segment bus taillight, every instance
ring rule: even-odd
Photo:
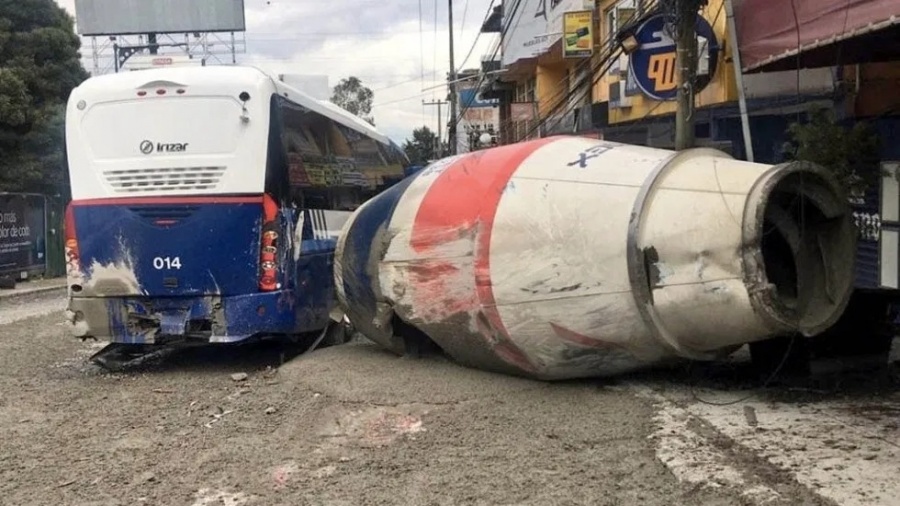
[[[64,253],[65,257],[67,274],[70,284],[75,283],[80,283],[81,274],[80,263],[80,255],[76,232],[73,205],[70,203],[66,208],[64,221],[65,235]]]
[[[277,214],[278,208],[277,204],[270,196],[266,194],[263,199],[263,221],[260,256],[260,272],[259,287],[261,291],[273,291],[278,288],[277,277],[277,257],[278,249]]]

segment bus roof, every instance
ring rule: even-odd
[[[159,80],[182,82],[193,84],[214,85],[226,82],[230,88],[240,86],[257,89],[263,86],[274,86],[274,90],[280,95],[301,106],[390,147],[396,146],[391,140],[366,121],[330,102],[318,100],[278,80],[277,76],[256,67],[239,65],[157,68],[97,76],[85,81],[75,89],[79,96],[93,102],[102,101],[102,97],[111,90],[134,89]]]

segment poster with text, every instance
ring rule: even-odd
[[[567,58],[580,58],[591,57],[593,50],[593,11],[587,10],[582,11],[573,11],[565,13],[563,19],[563,56]]]
[[[21,194],[0,194],[0,275],[17,274],[21,272],[46,268],[46,257],[45,220],[46,202],[44,196]]]

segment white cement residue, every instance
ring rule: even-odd
[[[639,386],[633,386],[639,395],[653,400],[659,411],[654,418],[657,428],[650,437],[656,444],[656,452],[658,460],[665,464],[680,481],[710,487],[730,486],[743,489],[747,483],[741,472],[728,463],[728,457],[720,450],[714,446],[703,436],[690,428],[691,413],[679,407],[662,396],[646,388]]]
[[[752,450],[773,464],[791,473],[797,481],[819,494],[844,506],[857,506],[892,503],[900,496],[900,431],[897,427],[900,401],[886,399],[862,401],[833,401],[805,404],[748,402],[733,406],[718,406],[696,403],[689,407],[690,412],[712,424],[715,428],[741,445]],[[748,426],[743,413],[743,405],[750,405],[755,409],[758,427]],[[726,400],[707,393],[702,396],[714,401]]]
[[[0,325],[8,325],[29,318],[48,315],[53,313],[62,312],[66,306],[66,300],[61,296],[50,298],[41,298],[37,300],[19,301],[14,299],[10,300],[0,300]],[[64,318],[60,314],[59,322],[64,324]]]
[[[141,295],[140,287],[130,261],[122,261],[110,264],[101,264],[95,260],[90,266],[87,281],[84,287],[85,291],[106,295]]]
[[[239,492],[235,493],[218,490],[213,490],[209,488],[202,488],[195,495],[195,500],[191,506],[240,506],[248,503],[250,498],[246,494]]]
[[[51,367],[55,369],[76,369],[86,373],[94,367],[88,360],[91,356],[100,351],[110,343],[107,341],[89,341],[84,343],[79,349],[75,351],[75,354],[60,362],[54,363]]]
[[[88,269],[85,276],[84,293],[91,294],[114,296],[129,295],[141,295],[142,293],[134,271],[134,264],[131,253],[123,239],[119,237],[119,258],[110,263],[102,264],[94,260]]]
[[[628,389],[657,403],[657,430],[653,435],[659,460],[669,467],[677,478],[686,482],[706,486],[731,485],[743,488],[742,496],[756,504],[763,505],[784,500],[775,490],[760,482],[765,477],[730,465],[727,456],[689,426],[688,421],[695,418],[736,443],[736,447],[788,474],[793,480],[817,494],[844,506],[864,506],[896,503],[900,494],[900,419],[900,397],[887,394],[882,398],[844,398],[815,402],[789,402],[759,401],[759,395],[738,403],[726,404],[746,394],[705,390],[692,395],[687,387],[666,384],[664,396],[645,384],[629,384]],[[748,420],[744,410],[749,407],[755,413],[753,425]]]

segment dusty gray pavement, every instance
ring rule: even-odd
[[[0,298],[0,326],[23,320],[27,318],[52,315],[48,318],[55,319],[55,323],[62,323],[61,313],[65,308],[65,291],[56,291],[51,293],[26,294],[9,297]]]
[[[463,369],[438,358],[415,360],[396,358],[369,344],[353,344],[319,351],[279,364],[285,350],[277,346],[184,352],[134,371],[108,375],[86,361],[99,345],[83,344],[66,335],[58,293],[0,302],[0,474],[0,504],[132,505],[137,504],[208,505],[279,504],[315,505],[450,504],[730,505],[735,504],[898,504],[900,460],[896,452],[897,396],[885,391],[877,399],[803,393],[804,399],[754,400],[729,406],[711,406],[696,399],[728,401],[745,395],[726,379],[722,388],[690,387],[690,378],[676,373],[659,373],[606,382],[539,383]],[[743,415],[746,404],[754,407],[758,425],[750,426]],[[248,373],[247,380],[234,381],[232,373]]]

